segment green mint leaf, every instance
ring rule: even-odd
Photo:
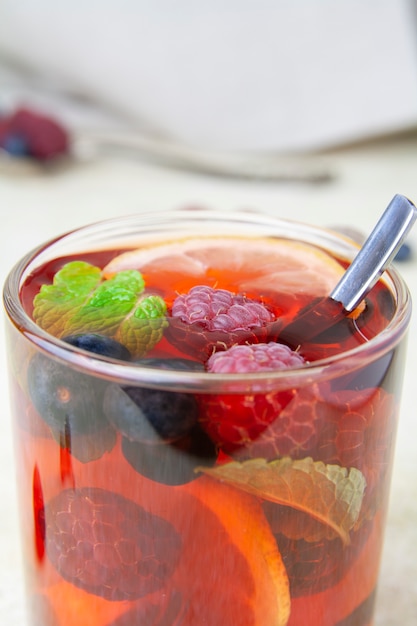
[[[103,279],[100,268],[81,261],[74,261],[66,264],[54,277],[52,285],[43,285],[34,300],[33,316],[36,323],[42,328],[53,335],[60,338],[71,334],[92,332],[107,335],[119,340],[129,349],[134,356],[142,356],[161,339],[166,325],[166,305],[161,297],[146,293],[142,275],[137,270],[128,270],[120,272],[107,280]]]
[[[134,355],[142,355],[146,353],[150,346],[156,345],[162,337],[164,329],[167,325],[165,318],[166,312],[166,305],[161,297],[153,295],[149,295],[141,300],[132,315],[126,317],[120,324],[115,338],[123,344],[127,346]]]
[[[43,285],[34,299],[34,305],[33,316],[36,323],[42,328],[54,336],[60,337],[69,334],[68,330],[71,326],[71,320],[74,315],[86,301],[90,295],[99,284],[101,279],[101,269],[84,262],[74,261],[67,264],[55,274],[52,285]]]
[[[345,544],[349,543],[349,532],[355,525],[360,514],[366,483],[363,474],[356,468],[347,469],[336,465],[327,465],[321,462],[316,462],[310,457],[300,460],[292,460],[288,456],[268,463],[265,459],[255,459],[242,462],[232,462],[212,468],[199,468],[199,470],[210,476],[260,498],[289,507],[301,513],[303,538],[310,541],[339,536]]]

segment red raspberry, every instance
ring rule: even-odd
[[[46,161],[69,152],[69,138],[65,129],[54,119],[50,117],[25,108],[21,108],[16,110],[13,114],[4,118],[0,121],[0,146],[7,150],[9,146],[15,146],[19,144],[21,153],[24,148],[24,154],[40,161]],[[15,154],[17,148],[13,148]]]
[[[309,456],[326,464],[333,464],[348,468],[355,467],[364,474],[367,485],[366,508],[372,511],[381,496],[380,490],[390,466],[397,415],[393,395],[388,393],[384,389],[375,387],[362,389],[333,391],[330,385],[324,383],[317,385],[309,385],[294,391],[294,396],[277,417],[259,434],[238,451],[239,459],[256,458],[264,458],[270,461],[287,455],[294,459],[301,459]]]
[[[350,568],[367,541],[373,526],[368,520],[359,530],[355,529],[351,534],[349,545],[344,545],[339,537],[331,539],[323,537],[315,540],[311,537],[308,541],[303,538],[304,531],[303,522],[309,523],[307,516],[300,511],[268,501],[264,501],[262,506],[281,553],[285,555],[285,563],[290,585],[291,597],[296,598],[305,595],[320,593],[339,582]],[[360,622],[343,622],[337,624],[356,624]]]
[[[268,426],[276,421],[278,417],[294,395],[295,391],[290,390],[264,394],[250,394],[246,395],[232,394],[210,395],[204,396],[200,420],[203,427],[214,442],[226,453],[233,453],[249,445],[258,439]],[[235,373],[273,371],[303,366],[304,362],[303,357],[286,346],[272,342],[265,344],[259,344],[235,346],[226,351],[213,354],[206,363],[208,371],[214,373]]]
[[[180,295],[174,301],[171,312],[170,324],[167,335],[171,343],[186,353],[198,358],[205,360],[214,352],[218,350],[224,350],[235,344],[244,343],[264,342],[275,337],[277,324],[275,316],[262,302],[250,299],[244,295],[236,294],[224,289],[217,289],[204,285],[200,285],[192,288],[188,293]]]
[[[213,354],[209,359],[207,363],[207,371],[214,373],[243,373],[269,371],[273,371],[299,367],[303,365],[305,361],[302,356],[285,345],[273,342],[257,344],[232,346],[228,351]]]
[[[333,420],[334,414],[339,415],[338,411],[333,411],[320,400],[320,393],[318,385],[310,385],[297,389],[291,400],[261,434],[241,451],[240,457],[245,458],[264,458],[268,460],[273,460],[285,456],[290,456],[294,459],[301,459],[308,456],[316,456],[318,441],[320,434],[328,421]]]
[[[163,588],[176,567],[181,555],[181,540],[176,530],[168,521],[147,511],[132,501],[112,492],[96,488],[84,488],[75,490],[69,489],[61,492],[45,506],[45,524],[46,550],[49,558],[63,579],[88,592],[114,601],[138,599]]]

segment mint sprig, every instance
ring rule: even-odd
[[[56,274],[51,285],[43,285],[34,299],[33,318],[38,325],[51,334],[59,338],[78,333],[97,333],[112,337],[125,345],[134,356],[142,356],[160,340],[167,325],[165,301],[159,296],[146,292],[144,280],[140,272],[133,270],[121,271],[107,280],[103,278],[100,268],[82,261],[72,261],[63,266]]]

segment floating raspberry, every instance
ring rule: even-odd
[[[10,115],[0,120],[0,147],[11,155],[17,157],[26,156],[31,157],[39,161],[48,161],[58,156],[69,153],[69,138],[67,132],[58,121],[49,116],[35,112],[27,108],[19,108]]]
[[[285,345],[273,342],[266,344],[259,344],[234,346],[226,351],[213,354],[209,359],[207,363],[207,368],[209,372],[216,373],[244,373],[268,371],[272,371],[299,367],[303,365],[305,361],[302,356]]]
[[[274,393],[241,395],[237,394],[205,395],[202,402],[200,420],[203,428],[215,443],[227,453],[233,453],[248,446],[259,438],[268,426],[277,420],[282,411],[294,396],[295,390],[287,390]],[[224,352],[220,352],[212,355],[207,362],[208,371],[214,373],[250,373],[266,371],[273,371],[303,366],[304,358],[286,346],[270,342],[266,344],[259,344],[235,346]]]
[[[241,294],[235,294],[227,290],[214,288],[204,285],[199,285],[194,287],[187,293],[178,296],[173,303],[167,336],[171,343],[186,353],[205,360],[214,352],[218,350],[224,350],[233,345],[245,342],[250,343],[263,342],[273,338],[276,324],[275,316],[262,302],[253,300]]]
[[[113,601],[138,599],[162,588],[170,577],[177,565],[181,554],[181,540],[177,532],[169,522],[147,511],[132,501],[112,492],[96,488],[62,491],[45,506],[46,550],[49,558],[62,577],[69,582],[86,591]]]

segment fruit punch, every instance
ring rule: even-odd
[[[245,211],[226,214],[203,210],[184,210],[151,216],[146,214],[87,227],[50,242],[22,261],[10,274],[5,290],[9,364],[29,619],[31,626],[337,626],[368,626],[372,624],[399,408],[406,333],[411,307],[408,291],[396,271],[387,272],[357,309],[332,327],[294,348],[280,343],[280,333],[313,298],[328,295],[357,251],[353,243],[324,230]]]

